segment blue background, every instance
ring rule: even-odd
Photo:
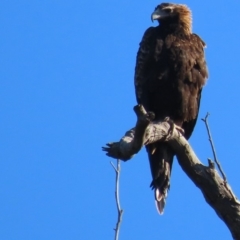
[[[128,1],[96,0],[88,1],[34,0],[11,1],[1,0],[0,5],[0,80],[0,120],[0,240],[57,239],[113,239],[117,215],[114,196],[115,173],[108,159],[100,149],[106,142],[118,140],[125,132],[135,124],[135,116],[131,108],[136,104],[133,81],[136,54],[138,45],[146,28],[157,24],[150,21],[150,15],[159,1]],[[193,10],[193,30],[202,37],[207,44],[206,55],[210,76],[203,92],[199,117],[204,117],[207,112],[211,113],[209,121],[219,159],[236,195],[240,197],[239,174],[239,138],[240,131],[238,120],[240,116],[239,103],[239,82],[240,28],[239,1],[189,1],[184,2]],[[186,175],[175,160],[171,182],[171,188],[163,217],[158,214],[155,207],[153,193],[149,187],[151,176],[146,153],[144,149],[132,160],[121,164],[120,195],[124,215],[120,233],[120,239],[207,239],[232,239],[229,230],[205,201],[201,193]],[[205,127],[202,121],[198,122],[190,143],[199,157],[205,165],[208,157],[213,158]]]

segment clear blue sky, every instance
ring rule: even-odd
[[[0,6],[1,37],[0,42],[0,94],[1,98],[0,129],[0,240],[46,240],[50,239],[65,240],[86,240],[113,239],[116,220],[116,210],[114,196],[114,171],[109,163],[111,159],[106,157],[100,148],[107,142],[118,140],[126,131],[135,124],[135,118],[132,108],[136,104],[133,83],[135,61],[138,45],[146,28],[157,24],[150,21],[150,15],[159,1],[119,1],[101,0],[83,1],[41,0],[30,1],[2,0]],[[239,139],[240,131],[238,120],[240,116],[239,102],[240,36],[240,2],[236,0],[228,1],[190,1],[180,2],[186,4],[193,10],[193,30],[202,37],[207,44],[206,54],[210,75],[208,82],[203,92],[200,117],[204,117],[208,110],[211,114],[209,120],[219,159],[226,173],[229,182],[237,196],[240,196],[239,155]],[[165,240],[180,239],[210,240],[215,239],[232,239],[229,231],[213,210],[206,203],[201,193],[180,168],[177,161],[174,162],[170,191],[164,215],[159,217],[155,207],[153,193],[150,189],[151,175],[145,150],[143,149],[133,160],[122,164],[120,188],[121,202],[124,212],[120,235],[120,240],[139,239],[161,239]],[[190,142],[200,159],[205,163],[212,154],[203,123],[199,120]]]

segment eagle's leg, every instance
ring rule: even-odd
[[[184,129],[180,126],[182,126],[182,120],[181,122],[177,121],[174,121],[172,120],[168,117],[167,116],[164,120],[164,121],[169,123],[170,127],[166,137],[167,139],[172,134],[174,129],[175,129],[181,133],[183,136],[185,132]]]

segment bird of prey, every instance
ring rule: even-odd
[[[156,7],[151,16],[151,20],[157,20],[159,24],[155,27],[151,27],[146,30],[144,34],[137,54],[134,80],[136,97],[138,104],[142,104],[146,110],[155,113],[155,120],[162,120],[168,117],[178,126],[183,129],[185,138],[189,139],[195,126],[198,115],[200,104],[201,92],[208,76],[208,72],[205,59],[204,52],[205,42],[196,34],[192,33],[192,20],[191,11],[186,5],[167,3],[162,3]],[[157,142],[146,146],[152,175],[152,182],[150,186],[154,189],[156,204],[159,214],[163,213],[168,190],[170,186],[170,178],[174,152],[168,144],[163,142]]]

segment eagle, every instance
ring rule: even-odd
[[[184,138],[189,139],[194,129],[197,119],[200,105],[201,93],[203,87],[208,77],[208,72],[205,59],[204,51],[205,43],[197,34],[192,33],[192,16],[191,11],[185,4],[162,3],[155,8],[151,16],[152,21],[157,20],[159,24],[155,27],[149,27],[144,34],[137,53],[134,81],[137,103],[143,105],[146,110],[155,113],[155,120],[163,120],[168,116],[173,123],[184,130]],[[170,186],[170,179],[173,160],[174,152],[168,144],[163,142],[157,142],[146,146],[151,169],[152,179],[150,187],[154,189],[156,206],[159,213],[163,214],[165,204],[168,190]]]

